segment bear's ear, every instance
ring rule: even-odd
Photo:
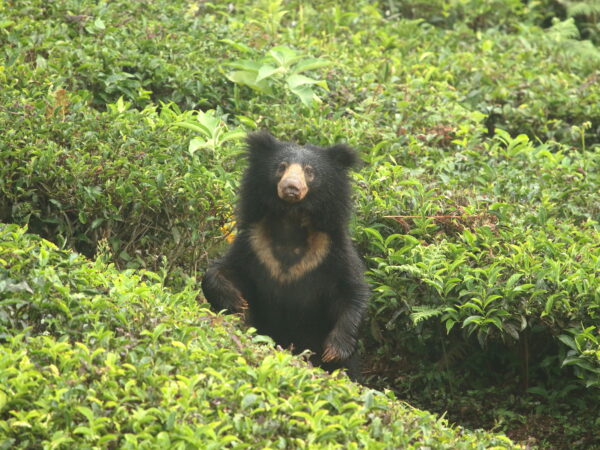
[[[357,152],[346,144],[338,144],[333,146],[326,149],[328,156],[335,162],[343,167],[347,169],[355,166],[359,163],[360,159],[357,154]]]
[[[261,131],[255,132],[248,134],[246,141],[248,146],[249,153],[257,155],[269,153],[275,150],[280,147],[279,141],[271,135],[268,131],[263,130]]]

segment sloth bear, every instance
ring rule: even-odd
[[[249,164],[242,182],[237,214],[238,233],[228,253],[207,270],[202,282],[203,293],[214,309],[235,312],[246,311],[248,322],[260,333],[272,337],[276,343],[297,353],[307,349],[314,352],[311,361],[329,371],[344,367],[355,380],[358,375],[358,359],[356,355],[356,337],[370,291],[364,280],[364,267],[351,241],[348,230],[348,222],[351,208],[350,187],[347,171],[359,161],[356,153],[347,145],[337,145],[327,148],[279,141],[267,132],[256,132],[247,137]]]

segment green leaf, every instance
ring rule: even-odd
[[[575,340],[571,337],[567,335],[561,335],[557,338],[562,342],[570,348],[576,351],[579,351],[578,347],[576,344]]]
[[[463,328],[472,323],[474,323],[478,324],[483,320],[483,316],[477,315],[474,315],[470,316],[463,320],[462,327]]]
[[[8,399],[7,395],[2,391],[0,391],[0,412],[2,411],[4,407],[7,403]]]
[[[377,229],[368,227],[364,227],[360,229],[377,240],[379,242],[383,244],[384,240],[381,234]]]
[[[97,29],[102,30],[103,30],[106,28],[105,24],[101,18],[99,17],[94,21],[94,25]]]
[[[190,122],[177,122],[172,124],[172,126],[176,127],[185,128],[196,132],[203,135],[204,136],[209,136],[210,134],[209,130],[206,127],[196,123]]]
[[[67,443],[73,442],[73,440],[66,431],[59,430],[52,434],[50,445],[50,449],[57,449],[63,447],[65,448],[68,447],[63,445]]]
[[[409,314],[411,319],[415,325],[422,321],[424,321],[437,316],[441,315],[444,311],[446,307],[440,306],[436,307],[422,306],[416,306],[412,308],[413,313]]]
[[[197,122],[203,127],[205,128],[209,137],[214,137],[217,131],[221,124],[221,118],[216,116],[214,110],[209,110],[205,112],[199,111],[196,117]]]
[[[83,415],[84,415],[89,422],[92,422],[94,418],[94,415],[91,409],[87,407],[81,406],[79,406],[75,408],[78,411]]]
[[[292,75],[286,79],[289,88],[292,90],[298,87],[308,85],[313,85],[318,83],[318,81],[303,75]]]
[[[254,53],[254,51],[252,48],[241,42],[237,42],[230,39],[222,39],[218,42],[221,42],[226,44],[243,53]]]
[[[98,441],[98,443],[100,446],[104,446],[110,442],[111,441],[115,441],[119,439],[118,435],[114,434],[103,434]]]
[[[0,29],[8,28],[9,27],[16,24],[15,23],[15,22],[11,20],[3,20],[1,21],[0,22]]]
[[[313,105],[316,96],[311,88],[306,86],[302,86],[291,89],[292,93],[299,97],[302,102],[305,106],[310,107]]]
[[[99,227],[104,221],[104,219],[102,218],[98,218],[94,220],[91,225],[91,229],[93,230]]]
[[[244,409],[254,404],[258,401],[259,398],[256,394],[250,393],[244,396],[241,403],[241,407]]]
[[[520,273],[515,273],[507,280],[506,285],[507,288],[512,288],[517,281],[524,275]]]
[[[313,70],[319,68],[328,66],[333,63],[324,59],[311,58],[307,58],[300,61],[295,65],[292,71],[293,74],[299,74],[306,71]]]
[[[226,66],[243,71],[252,73],[256,75],[262,66],[263,65],[261,62],[252,60],[236,60],[238,61],[229,62],[225,64]]]
[[[298,53],[294,50],[288,47],[284,46],[278,46],[273,48],[267,53],[278,62],[280,66],[289,67],[290,64],[299,59]]]
[[[529,284],[524,284],[517,286],[513,289],[513,292],[519,292],[528,291],[532,289],[532,288],[536,286],[533,284],[527,283]]]
[[[229,141],[235,140],[239,140],[245,138],[247,133],[245,131],[239,130],[233,130],[223,134],[220,139],[220,142],[223,143]]]
[[[392,242],[396,240],[404,240],[404,235],[396,233],[390,235],[385,239],[384,244],[385,247],[389,247]]]
[[[271,77],[276,74],[283,72],[282,68],[280,68],[268,65],[263,65],[259,70],[255,81],[258,82]]]
[[[78,426],[73,430],[73,434],[79,434],[88,436],[92,436],[93,434],[93,432],[91,428],[90,427],[82,426]]]
[[[240,84],[246,85],[260,92],[265,93],[270,93],[271,91],[268,84],[266,80],[263,80],[258,82],[256,81],[257,73],[253,72],[245,71],[236,71],[230,73],[226,75],[229,80],[235,83]]]
[[[519,332],[516,325],[508,322],[502,325],[502,329],[514,339],[518,341],[520,337]]]

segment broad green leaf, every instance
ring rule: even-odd
[[[230,39],[222,39],[219,41],[229,45],[235,49],[243,53],[254,53],[253,49],[242,42],[237,42]]]
[[[202,126],[206,128],[209,137],[214,137],[216,131],[222,123],[220,117],[216,117],[214,111],[210,110],[205,112],[200,111],[196,118],[198,123]]]
[[[239,70],[252,73],[257,74],[263,64],[261,62],[253,60],[236,60],[238,61],[229,62],[225,64],[225,65],[234,69],[239,69]]]
[[[307,77],[303,75],[292,75],[286,79],[289,88],[292,90],[298,87],[308,85],[313,85],[318,83],[318,81],[314,79]]]
[[[515,287],[513,290],[515,292],[519,292],[528,291],[532,289],[536,285],[529,283],[525,284],[523,284]]]
[[[479,315],[473,315],[468,317],[463,321],[462,326],[463,328],[472,323],[476,323],[477,324],[483,320],[483,317]]]
[[[255,81],[258,83],[259,82],[263,80],[271,77],[276,74],[284,72],[282,71],[284,70],[280,67],[276,67],[269,65],[263,65],[259,70]]]
[[[572,349],[576,351],[579,351],[578,347],[574,339],[571,337],[567,335],[562,335],[558,336],[559,340]]]
[[[98,29],[100,30],[104,30],[106,27],[104,22],[99,16],[94,22],[94,26]]]
[[[241,403],[241,407],[244,409],[256,403],[259,398],[256,394],[250,393],[244,396]]]
[[[210,131],[204,126],[200,124],[191,122],[176,122],[171,126],[185,128],[194,131],[203,135],[204,136],[210,136]]]
[[[94,415],[91,409],[87,407],[81,406],[79,406],[75,408],[78,411],[83,415],[84,415],[89,422],[92,422],[94,418]]]
[[[288,47],[282,46],[273,47],[268,53],[268,54],[278,62],[280,66],[289,67],[291,63],[295,61],[300,58],[300,57],[296,51]]]
[[[512,288],[517,281],[524,275],[520,273],[515,273],[507,280],[506,285],[507,288]]]
[[[303,104],[308,107],[312,106],[316,98],[315,94],[311,88],[306,86],[301,86],[290,89],[295,95],[299,97]]]
[[[235,83],[246,85],[260,92],[265,93],[270,93],[271,91],[268,84],[266,80],[263,80],[259,82],[256,81],[257,72],[240,71],[236,71],[230,73],[226,75],[229,80]]]
[[[73,430],[73,434],[79,434],[88,436],[92,436],[94,434],[92,429],[90,427],[82,426],[78,426]]]
[[[392,234],[385,239],[384,243],[385,247],[389,247],[392,242],[396,240],[403,240],[404,236],[404,235],[396,233],[394,234]]]
[[[319,68],[328,66],[332,64],[332,62],[322,59],[312,58],[308,58],[299,61],[293,68],[292,73],[299,74],[306,71],[313,70]]]
[[[221,144],[222,143],[233,140],[237,140],[242,139],[246,136],[246,132],[245,131],[237,130],[233,130],[223,134],[220,139]]]
[[[518,327],[511,323],[506,322],[502,326],[503,330],[513,338],[513,339],[518,340],[520,336],[517,328]]]

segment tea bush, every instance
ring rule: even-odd
[[[86,107],[80,97],[60,90],[46,94],[33,101],[17,90],[6,90],[0,94],[5,106],[0,115],[4,132],[4,143],[0,152],[3,162],[0,172],[0,190],[3,194],[0,206],[0,219],[30,223],[31,230],[46,236],[65,241],[85,254],[94,255],[100,241],[104,241],[121,266],[158,268],[166,257],[168,267],[185,264],[193,271],[213,245],[209,234],[225,223],[230,215],[235,179],[227,170],[239,166],[234,157],[239,148],[233,140],[230,145],[195,153],[188,151],[189,132],[174,125],[195,118],[180,112],[175,105],[148,106],[138,111],[122,100],[107,106],[108,112],[100,113]],[[212,113],[219,125],[225,119]]]
[[[454,1],[288,1],[273,0],[197,2],[185,0],[134,2],[3,0],[0,9],[0,221],[26,224],[30,231],[91,257],[98,254],[122,268],[155,269],[175,291],[188,289],[206,268],[207,260],[221,252],[235,219],[232,205],[243,165],[241,136],[248,131],[265,127],[281,138],[325,145],[344,140],[359,148],[366,165],[355,177],[356,214],[353,233],[366,259],[374,292],[362,337],[368,383],[388,386],[413,400],[459,417],[475,392],[491,420],[486,422],[523,439],[535,434],[541,446],[594,446],[600,442],[587,431],[600,425],[591,409],[600,396],[599,304],[600,240],[600,92],[596,17],[588,2]],[[522,437],[516,430],[529,419],[533,424]],[[530,401],[517,412],[512,399]],[[565,413],[560,402],[575,406]],[[552,431],[539,424],[556,424]]]
[[[3,12],[8,15],[2,26],[3,31],[1,39],[4,57],[11,69],[11,78],[17,88],[31,88],[31,82],[42,81],[45,86],[59,86],[69,91],[83,90],[91,96],[92,104],[102,109],[122,96],[139,107],[163,101],[172,101],[186,108],[218,104],[223,92],[217,85],[219,79],[222,89],[226,81],[219,76],[216,58],[227,53],[227,46],[219,41],[224,36],[213,15],[195,15],[192,10],[185,11],[186,2],[166,2],[130,3],[122,1],[97,4],[75,0],[56,2],[42,2],[35,0],[3,1]],[[202,67],[196,64],[198,57],[203,61]],[[185,61],[179,55],[186,55]]]
[[[483,347],[490,337],[518,341],[522,331],[542,328],[568,343],[579,359],[564,356],[563,364],[575,364],[588,385],[599,385],[598,361],[589,345],[594,346],[600,302],[600,285],[598,281],[598,244],[600,237],[595,219],[600,215],[600,177],[595,169],[600,162],[600,152],[571,153],[544,145],[534,146],[524,134],[514,139],[499,129],[495,140],[483,144],[480,151],[459,152],[438,161],[431,168],[432,175],[440,178],[448,190],[428,189],[419,179],[385,168],[361,180],[368,193],[387,192],[386,196],[375,204],[370,198],[360,199],[379,215],[396,208],[402,225],[395,227],[390,223],[384,229],[396,229],[397,233],[383,234],[377,224],[362,230],[373,264],[369,273],[376,291],[372,329],[378,340],[398,343],[403,341],[383,336],[405,326],[397,314],[411,315],[416,324],[428,319],[440,320],[447,332],[460,328],[468,335],[475,334]],[[568,336],[576,329],[581,330],[581,345],[576,349]]]
[[[395,401],[392,396],[354,385],[341,376],[329,376],[285,352],[274,351],[266,339],[238,330],[231,319],[217,316],[196,304],[198,292],[189,287],[176,294],[163,287],[159,276],[150,272],[119,271],[101,261],[91,262],[11,225],[0,225],[0,407],[0,435],[3,448],[106,446],[128,448],[143,446],[220,448],[233,446],[322,447],[351,448],[420,448],[424,445],[442,448],[464,448],[513,447],[508,438],[447,427],[444,421]]]

